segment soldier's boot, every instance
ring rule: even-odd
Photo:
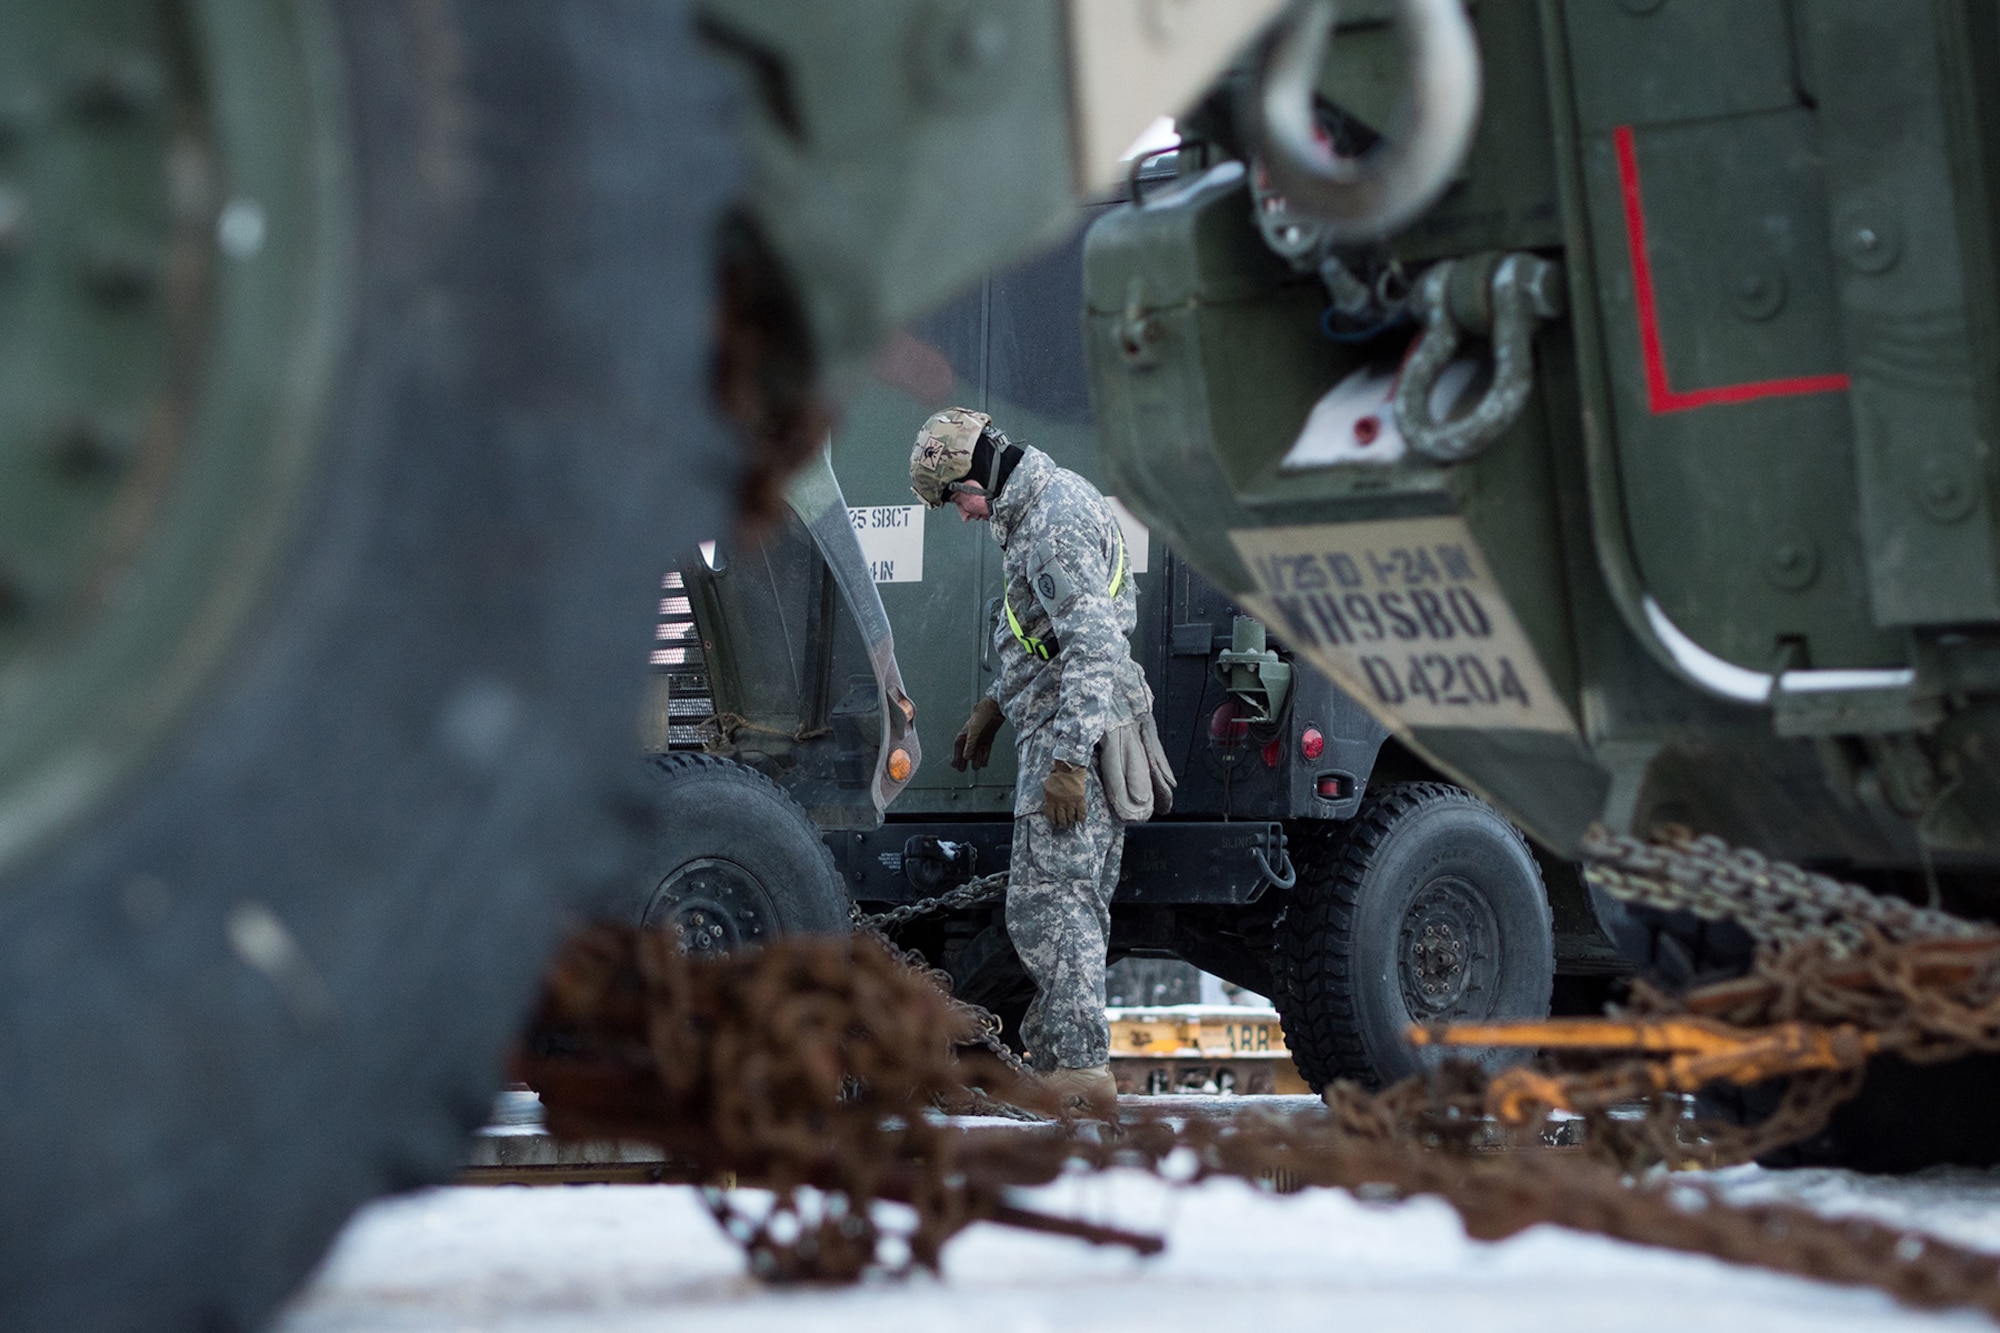
[[[1117,1111],[1117,1087],[1108,1065],[1087,1067],[1059,1068],[1039,1076],[1042,1086],[1055,1097],[1059,1108],[1064,1114],[1081,1115],[1101,1119],[1115,1119]]]

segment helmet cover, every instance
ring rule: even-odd
[[[910,467],[912,490],[929,508],[940,508],[946,503],[949,485],[969,475],[974,451],[982,434],[990,424],[991,418],[986,414],[954,406],[933,414],[919,431],[911,456]]]

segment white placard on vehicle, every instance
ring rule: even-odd
[[[919,582],[923,579],[925,508],[921,505],[849,507],[850,518],[873,580],[877,583]]]
[[[1573,733],[1576,728],[1464,521],[1454,515],[1231,531],[1231,540],[1259,587],[1242,600],[1286,645],[1300,652],[1389,726],[1507,729]]]

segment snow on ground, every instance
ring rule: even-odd
[[[1759,1333],[1995,1328],[1976,1313],[1916,1314],[1869,1290],[1829,1286],[1542,1226],[1494,1246],[1466,1240],[1452,1210],[1432,1199],[1396,1206],[1363,1204],[1336,1190],[1272,1197],[1230,1180],[1179,1191],[1136,1172],[1068,1179],[1030,1196],[1031,1206],[1168,1234],[1168,1251],[1154,1259],[981,1225],[948,1248],[944,1276],[829,1290],[768,1290],[751,1281],[691,1187],[659,1186],[449,1187],[376,1204],[354,1218],[320,1274],[279,1325],[281,1333],[436,1330],[440,1333],[635,1333],[639,1330],[848,1333],[949,1328],[955,1333],[1153,1333],[1254,1321],[1253,1330],[1332,1327],[1418,1333],[1512,1333],[1755,1330]],[[1906,1179],[1863,1178],[1835,1170],[1775,1173],[1741,1167],[1712,1176],[1737,1198],[1797,1200],[1818,1209],[1925,1227],[1962,1243],[2000,1250],[2000,1172],[1950,1171]]]

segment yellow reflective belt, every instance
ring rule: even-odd
[[[1028,636],[1013,610],[1010,601],[1003,599],[1007,619],[1011,632],[1023,649],[1033,656],[1046,660],[1051,656],[1050,650],[1041,638]]]
[[[1002,602],[1010,630],[1024,651],[1043,660],[1049,660],[1060,646],[1052,647],[1040,637],[1029,636],[1013,610],[1009,599],[1003,595]],[[1118,552],[1114,573],[1106,594],[1114,599],[1122,588],[1127,566],[1127,552],[1121,528],[1117,532]]]

